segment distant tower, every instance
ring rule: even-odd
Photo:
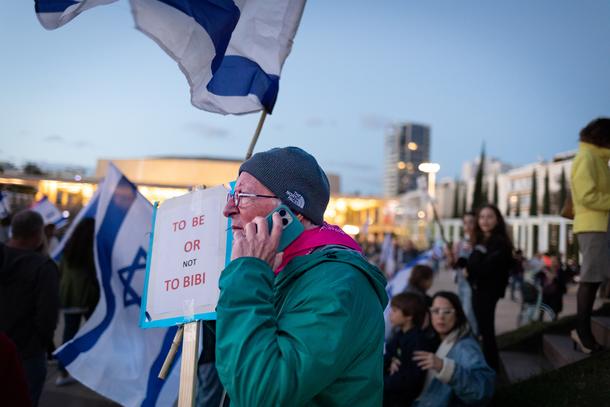
[[[385,157],[384,196],[389,197],[393,197],[404,193],[408,191],[417,189],[417,177],[424,174],[418,170],[418,165],[422,163],[430,161],[430,127],[424,125],[412,123],[405,123],[393,127],[386,136],[384,153]]]

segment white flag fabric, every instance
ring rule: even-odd
[[[200,109],[223,114],[245,114],[265,109],[268,113],[272,112],[278,94],[280,73],[285,60],[290,52],[305,4],[304,0],[130,0],[136,27],[155,41],[176,61],[190,84],[192,104]],[[36,0],[36,9],[39,19],[45,28],[54,29],[64,24],[81,12],[96,5],[109,3],[115,0],[86,0],[78,1]]]
[[[110,4],[117,0],[35,0],[35,9],[38,18],[42,26],[49,30],[55,29],[67,23],[84,11],[99,5]]]
[[[45,195],[43,198],[33,204],[31,210],[39,213],[43,218],[45,225],[49,224],[53,224],[58,225],[65,219],[60,211],[52,202],[51,203]]]
[[[97,392],[123,405],[130,406],[167,406],[173,404],[178,394],[179,380],[178,357],[166,381],[160,380],[157,376],[171,345],[177,328],[141,330],[138,324],[145,273],[145,267],[151,226],[152,206],[114,166],[110,165],[105,179],[98,189],[100,195],[82,210],[86,212],[95,204],[95,231],[94,248],[97,277],[100,284],[100,300],[94,312],[74,338],[56,351],[56,356],[76,379]]]

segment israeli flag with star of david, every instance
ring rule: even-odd
[[[223,114],[245,114],[265,109],[268,113],[272,112],[278,94],[280,73],[285,60],[290,52],[305,4],[304,0],[130,0],[136,27],[151,38],[176,61],[190,84],[192,104],[200,109]],[[48,29],[54,29],[66,23],[80,13],[95,6],[110,3],[117,0],[35,0],[36,11],[41,24]]]
[[[72,376],[85,385],[108,398],[126,406],[171,406],[177,398],[179,383],[179,359],[175,361],[171,372],[165,381],[157,378],[176,332],[176,328],[146,330],[139,328],[140,306],[144,283],[146,259],[151,226],[152,206],[137,190],[135,186],[111,164],[105,179],[99,186],[97,194],[82,211],[83,215],[91,212],[91,207],[95,207],[95,229],[94,250],[97,275],[100,286],[100,300],[93,314],[73,339],[57,350],[55,354]]]

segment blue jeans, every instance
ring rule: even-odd
[[[195,403],[196,407],[219,407],[224,389],[219,379],[217,371],[214,362],[202,363],[198,365],[198,378],[197,391]],[[222,407],[226,407],[229,406],[228,396],[226,397]]]
[[[461,301],[464,312],[473,333],[476,338],[479,334],[477,320],[474,313],[472,303],[472,289],[469,283],[463,274],[463,270],[457,270],[456,279],[457,277],[458,291],[458,295]]]
[[[39,354],[22,361],[23,366],[28,384],[31,399],[34,407],[37,406],[44,384],[47,372],[47,363],[46,352],[43,351]]]

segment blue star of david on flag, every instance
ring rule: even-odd
[[[136,305],[140,306],[141,302],[141,298],[134,289],[131,284],[135,273],[139,270],[142,270],[146,268],[146,264],[147,252],[140,246],[130,266],[122,268],[118,270],[119,278],[124,287],[123,294],[124,308],[132,305]]]

